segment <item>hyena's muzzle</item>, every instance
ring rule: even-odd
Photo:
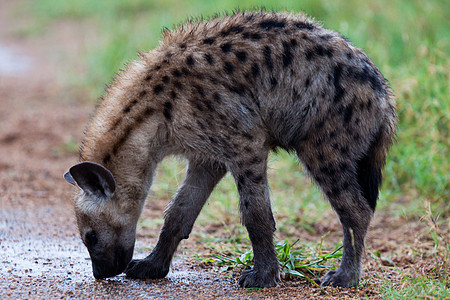
[[[95,253],[95,251],[88,250],[92,261],[93,274],[96,279],[108,278],[122,273],[125,269],[128,264],[131,260],[133,254],[134,246],[130,249],[125,249],[119,246],[120,247],[116,247],[110,251],[106,251],[102,253]]]

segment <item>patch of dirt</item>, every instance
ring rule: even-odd
[[[16,36],[14,29],[24,25],[26,17],[20,10],[17,1],[0,1],[0,46],[12,52],[17,59],[23,58],[27,65],[19,74],[0,74],[0,262],[0,298],[58,298],[62,297],[91,298],[165,298],[196,299],[231,298],[235,299],[342,298],[368,297],[374,299],[378,298],[378,285],[383,283],[386,277],[400,285],[404,275],[431,272],[436,264],[431,257],[433,242],[424,223],[408,223],[378,213],[368,237],[369,253],[365,265],[366,271],[363,285],[357,289],[322,289],[304,280],[283,280],[276,288],[247,290],[238,287],[239,270],[221,272],[214,264],[193,260],[196,253],[205,258],[214,254],[195,237],[183,242],[169,274],[166,279],[142,281],[126,279],[123,274],[107,280],[95,280],[92,275],[89,256],[78,236],[72,206],[72,189],[61,177],[68,167],[77,162],[78,157],[67,145],[80,139],[83,128],[94,105],[88,101],[82,92],[68,92],[58,79],[79,56],[89,37],[85,28],[74,22],[62,22],[51,27],[44,33],[35,37]],[[156,228],[139,228],[136,249],[144,249],[155,243],[158,232]],[[316,232],[333,232],[331,239],[340,240],[339,227],[336,219],[328,224],[316,224]],[[144,216],[162,216],[166,199],[148,203]],[[212,223],[206,230],[225,237],[229,233]],[[320,235],[314,236],[304,230],[299,230],[296,236],[317,240]],[[138,250],[135,257],[144,257],[147,253],[143,250]],[[375,255],[381,255],[381,259],[375,259]],[[78,71],[83,71],[83,66],[79,66]],[[196,226],[195,231],[204,230]]]

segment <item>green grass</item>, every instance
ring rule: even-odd
[[[290,278],[296,277],[303,278],[314,284],[318,284],[313,280],[320,278],[327,270],[336,268],[338,264],[338,260],[342,257],[342,246],[337,247],[332,251],[328,253],[324,253],[322,247],[322,243],[312,249],[309,247],[305,246],[301,248],[296,248],[297,241],[291,244],[286,240],[283,242],[279,242],[275,243],[275,248],[279,262],[281,271],[285,277]],[[242,266],[248,269],[252,267],[254,257],[252,249],[250,249],[235,257],[229,257],[221,254],[219,255],[214,255],[219,265],[231,266],[232,268],[236,268],[238,266]]]
[[[450,1],[391,0],[369,1],[347,0],[292,0],[280,1],[234,0],[209,1],[199,0],[180,1],[174,0],[96,0],[57,1],[49,0],[27,0],[27,9],[35,17],[35,26],[28,34],[38,34],[48,26],[63,20],[84,21],[89,23],[95,35],[82,60],[86,64],[87,72],[80,74],[71,84],[82,88],[90,94],[93,100],[101,95],[105,86],[126,62],[135,59],[138,50],[150,50],[158,44],[162,29],[181,23],[189,17],[211,16],[218,12],[231,11],[236,8],[247,9],[264,6],[268,9],[295,11],[302,10],[321,21],[325,27],[339,31],[357,46],[363,49],[389,80],[396,95],[399,119],[397,142],[391,150],[384,173],[385,179],[379,202],[379,209],[409,220],[417,220],[427,213],[424,203],[430,203],[430,210],[439,215],[441,224],[450,217],[450,198],[449,131],[450,103],[449,99]],[[319,191],[305,176],[295,158],[283,152],[270,157],[269,174],[274,210],[276,214],[279,231],[288,235],[296,225],[313,233],[313,224],[333,213]],[[239,223],[237,208],[238,197],[233,179],[228,175],[216,189],[197,222],[201,224],[222,223],[229,232],[245,234],[236,229]],[[152,190],[155,197],[170,199],[183,178],[185,162],[175,159],[166,159],[159,168],[157,178]],[[395,297],[417,295],[418,290],[429,286],[428,277],[408,278],[411,283],[405,291],[387,287],[382,293]],[[448,281],[438,281],[430,285],[448,296]]]

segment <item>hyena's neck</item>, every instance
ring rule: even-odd
[[[148,60],[141,60],[130,64],[115,80],[113,85],[107,91],[106,95],[98,105],[95,112],[87,126],[80,153],[81,160],[98,163],[109,169],[115,178],[117,183],[127,194],[125,199],[143,199],[150,186],[156,164],[167,154],[167,125],[164,121],[164,114],[169,113],[160,100],[155,97],[155,92],[152,83],[149,79],[149,71],[154,63]]]

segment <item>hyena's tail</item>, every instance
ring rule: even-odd
[[[382,182],[382,169],[385,164],[386,153],[393,142],[395,137],[396,117],[394,112],[391,119],[383,123],[374,137],[367,152],[357,161],[357,179],[363,196],[368,202],[374,212],[376,205],[379,192],[379,188]]]

